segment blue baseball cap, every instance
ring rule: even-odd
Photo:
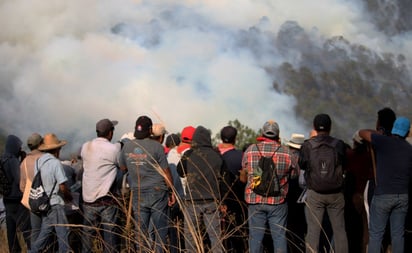
[[[408,118],[404,117],[399,117],[395,120],[391,133],[394,135],[398,135],[402,137],[406,137],[410,129],[410,121]]]

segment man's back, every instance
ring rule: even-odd
[[[141,190],[153,189],[154,187],[158,187],[167,191],[167,187],[163,176],[158,169],[164,169],[168,167],[167,158],[163,147],[159,142],[146,138],[144,139],[136,139],[126,143],[122,148],[120,162],[122,165],[126,165],[129,171],[129,184],[131,188],[138,188]]]
[[[120,144],[114,144],[104,138],[98,137],[84,144],[82,148],[81,155],[83,162],[84,172],[83,170],[82,184],[83,198],[85,202],[93,202],[99,198],[107,195],[115,179],[117,173],[118,157],[120,149]]]
[[[190,193],[186,193],[186,198],[191,200],[212,199],[220,200],[219,183],[220,175],[223,162],[222,158],[217,150],[213,149],[210,140],[210,134],[207,129],[199,126],[193,136],[193,142],[195,143],[190,150],[186,151],[182,158],[184,164],[183,168],[179,163],[178,168],[179,175],[187,178],[187,189]]]
[[[333,230],[334,249],[336,253],[348,253],[348,243],[345,228],[345,220],[344,215],[345,201],[343,193],[343,177],[342,168],[345,163],[346,145],[341,141],[330,136],[332,124],[331,118],[326,114],[319,114],[314,117],[313,126],[316,131],[317,135],[309,140],[304,142],[301,147],[299,162],[300,169],[305,170],[305,178],[307,182],[308,189],[305,204],[305,213],[307,224],[307,235],[305,239],[306,247],[306,252],[318,252],[320,235],[325,232],[322,226],[325,211],[326,211]]]
[[[285,201],[288,190],[288,186],[287,181],[290,173],[295,173],[291,169],[292,158],[291,153],[289,147],[283,145],[277,142],[273,141],[263,141],[259,143],[251,145],[249,147],[245,152],[243,159],[244,167],[248,169],[248,182],[246,186],[245,193],[245,197],[246,201],[250,204],[262,203],[269,204],[277,204],[282,203]],[[279,181],[281,188],[281,195],[277,197],[264,197],[253,192],[251,185],[253,181],[251,178],[253,177],[254,169],[258,167],[260,156],[271,157],[273,154],[273,159],[276,166],[276,172],[280,181]]]
[[[320,193],[332,193],[341,192],[343,185],[343,169],[342,167],[345,161],[346,147],[343,141],[337,139],[329,135],[319,135],[304,142],[301,148],[301,155],[299,163],[301,169],[305,170],[305,177],[308,189],[314,190]]]
[[[377,195],[384,194],[404,194],[408,193],[409,179],[412,168],[412,146],[404,139],[394,136],[388,136],[376,134],[371,134],[372,144],[376,152],[377,165],[377,182],[374,193]]]

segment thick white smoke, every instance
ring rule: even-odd
[[[270,38],[276,35],[279,28],[285,21],[294,20],[307,31],[316,30],[320,37],[343,36],[352,42],[365,44],[376,50],[390,50],[393,45],[366,20],[362,7],[351,1],[325,0],[304,1],[262,0],[152,0],[148,1],[116,0],[75,0],[71,1],[51,0],[5,0],[0,3],[0,64],[0,104],[1,128],[6,129],[6,134],[13,133],[25,140],[31,132],[54,132],[71,143],[71,151],[76,149],[85,141],[95,136],[95,123],[102,118],[116,119],[120,122],[116,129],[115,139],[133,129],[136,118],[144,114],[150,116],[154,122],[164,121],[169,132],[178,132],[186,125],[202,125],[216,132],[230,120],[238,119],[242,123],[257,131],[267,119],[275,119],[280,125],[282,138],[288,138],[293,131],[308,134],[309,130],[294,116],[293,106],[296,102],[293,97],[276,93],[272,88],[273,80],[262,67],[270,64],[275,67],[286,60],[281,56]],[[269,35],[256,44],[242,37],[252,27],[258,27]],[[408,45],[397,42],[398,47]]]

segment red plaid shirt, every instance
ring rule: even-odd
[[[243,169],[247,169],[248,173],[247,179],[247,184],[245,190],[245,201],[249,204],[280,204],[284,202],[288,191],[288,175],[296,176],[297,172],[291,169],[292,163],[292,154],[289,147],[282,145],[278,142],[271,140],[265,138],[259,140],[263,140],[257,144],[253,144],[248,147],[244,154],[242,164]],[[280,179],[280,186],[284,185],[281,190],[281,195],[277,197],[265,197],[257,194],[252,191],[251,186],[252,181],[253,177],[253,172],[254,168],[258,166],[259,158],[260,158],[259,151],[264,156],[272,156],[273,152],[279,147],[278,149],[273,157],[274,162],[277,168],[277,174]],[[256,145],[258,146],[259,150],[257,149]]]

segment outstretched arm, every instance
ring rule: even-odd
[[[364,140],[368,142],[371,142],[371,135],[374,134],[378,134],[380,133],[375,130],[369,129],[361,129],[363,130],[359,130],[358,133],[359,137]]]

